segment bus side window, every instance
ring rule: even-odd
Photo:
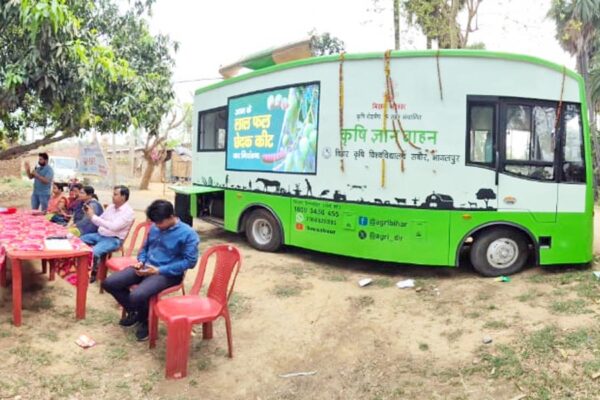
[[[564,137],[562,153],[563,159],[561,180],[564,182],[585,182],[584,144],[582,137],[582,131],[580,114],[578,106],[571,104],[567,104],[564,110]]]
[[[491,105],[472,104],[469,109],[469,146],[467,162],[472,163],[492,165],[494,158],[494,117],[495,107]]]
[[[227,125],[227,108],[224,107],[198,113],[198,151],[221,151],[225,149],[225,140]]]
[[[505,171],[518,175],[540,180],[554,180],[554,151],[556,108],[551,106],[533,105],[521,105],[511,104],[506,107],[505,166]]]

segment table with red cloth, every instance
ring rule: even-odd
[[[1,287],[7,287],[7,261],[9,261],[12,268],[13,320],[14,325],[21,326],[22,284],[22,275],[21,264],[23,260],[42,260],[77,259],[76,312],[76,319],[85,319],[86,298],[88,283],[88,271],[92,255],[92,249],[76,237],[70,235],[65,227],[50,222],[42,215],[35,215],[30,211],[19,211],[13,214],[0,214],[0,283]],[[50,250],[46,248],[46,241],[47,237],[67,237],[72,249],[66,250]]]

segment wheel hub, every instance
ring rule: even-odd
[[[254,238],[258,244],[263,245],[269,244],[272,239],[273,235],[273,229],[270,223],[265,219],[260,218],[255,220],[252,226],[253,234]]]
[[[488,263],[495,268],[503,269],[511,267],[518,258],[519,254],[519,249],[517,244],[514,240],[507,238],[501,238],[492,242],[489,246],[486,254]]]

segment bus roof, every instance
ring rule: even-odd
[[[391,58],[443,57],[462,57],[485,58],[499,59],[517,61],[538,65],[563,73],[582,84],[582,77],[573,70],[547,60],[529,55],[481,50],[461,49],[442,49],[440,50],[391,51]],[[195,95],[203,93],[237,82],[274,72],[308,65],[331,62],[338,62],[341,58],[340,54],[333,55],[307,58],[276,65],[270,66],[228,79],[200,88],[195,91]],[[344,54],[344,60],[357,60],[380,59],[384,58],[384,52],[374,52],[370,53],[350,54]]]

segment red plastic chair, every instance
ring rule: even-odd
[[[189,295],[171,297],[164,299],[159,299],[155,306],[150,309],[149,320],[149,348],[155,347],[158,334],[158,320],[163,320],[167,324],[166,377],[177,379],[186,377],[192,327],[196,324],[203,324],[203,339],[212,339],[212,322],[222,316],[225,320],[229,353],[229,357],[233,357],[231,323],[227,304],[234,287],[236,278],[241,266],[241,257],[238,249],[231,245],[226,244],[210,247],[202,256],[195,282]],[[202,286],[207,264],[212,255],[216,255],[216,261],[213,277],[208,289],[206,297],[200,297],[199,293]]]
[[[130,229],[120,249],[122,256],[120,257],[112,257],[112,254],[104,259],[100,260],[97,275],[100,286],[100,293],[103,293],[102,282],[106,279],[107,273],[109,269],[114,272],[122,270],[138,262],[136,257],[133,254],[138,237],[141,231],[143,230],[143,237],[141,243],[143,244],[147,239],[152,223],[151,221],[146,221],[137,225],[134,231],[132,239],[125,253],[123,250],[124,245],[131,230]]]

